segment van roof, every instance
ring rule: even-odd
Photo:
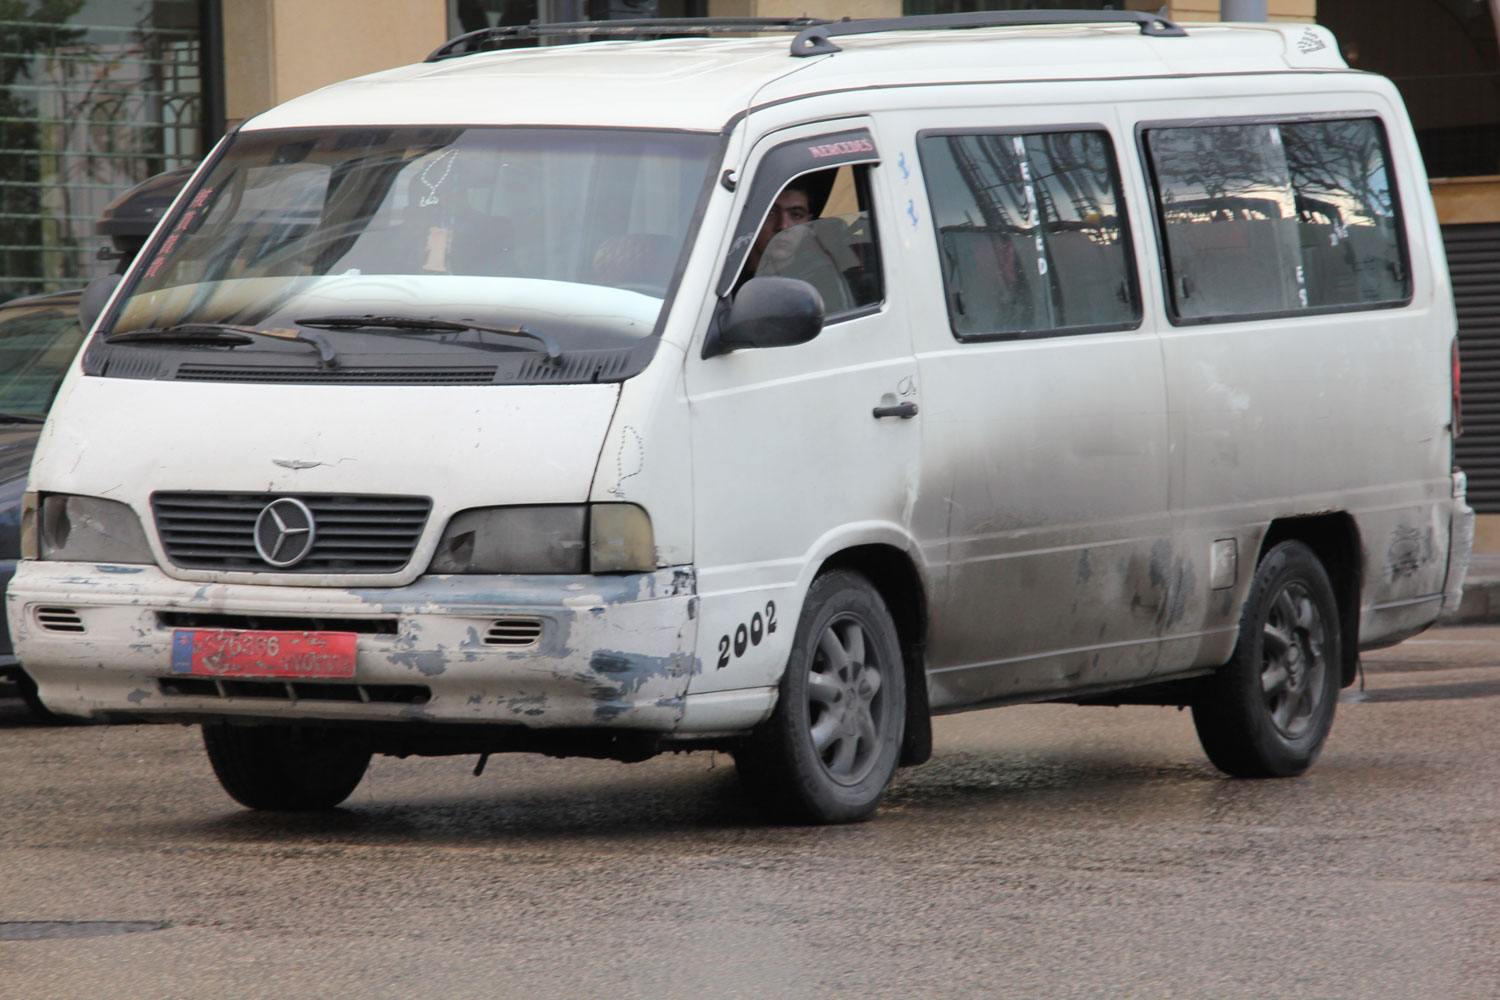
[[[1134,24],[1026,25],[939,30],[892,30],[838,35],[836,52],[803,58],[792,55],[789,35],[606,41],[482,52],[397,68],[338,83],[292,100],[247,122],[246,129],[347,125],[524,124],[636,127],[720,131],[746,109],[827,92],[907,85],[1104,79],[1347,70],[1333,37],[1325,28],[1303,24],[1213,24],[1187,25],[1182,37],[1150,36]]]

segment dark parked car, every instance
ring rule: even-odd
[[[19,554],[20,508],[32,454],[48,408],[84,337],[78,320],[79,290],[15,299],[0,305],[0,593],[10,582]],[[3,616],[0,616],[0,673],[16,682],[30,705],[37,708],[32,687],[17,663]]]
[[[20,507],[32,455],[50,404],[84,337],[78,314],[83,290],[71,290],[0,302],[0,595],[9,584],[20,552]],[[159,174],[124,193],[106,208],[96,225],[96,233],[111,238],[117,273],[124,272],[194,168],[186,167]],[[0,680],[12,680],[35,713],[48,715],[35,697],[35,690],[15,657],[5,617],[0,608]]]

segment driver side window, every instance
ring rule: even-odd
[[[761,224],[745,264],[739,285],[751,277],[778,276],[804,280],[818,290],[824,302],[825,322],[831,322],[879,304],[883,299],[883,286],[874,215],[869,194],[867,165],[847,165],[800,175],[788,183],[778,195]]]

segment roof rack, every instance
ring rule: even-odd
[[[808,17],[790,18],[695,18],[639,19],[546,23],[536,21],[523,25],[484,28],[455,37],[428,55],[424,61],[431,62],[497,49],[506,41],[556,36],[657,38],[776,31],[800,31],[816,25],[833,23],[825,19]]]
[[[1138,23],[1142,35],[1161,37],[1186,37],[1186,31],[1164,16],[1138,11],[991,11],[879,19],[842,20],[808,26],[795,37],[791,46],[791,56],[805,57],[842,51],[839,47],[828,39],[833,36],[912,30],[931,30],[1026,25]]]
[[[1027,25],[1137,24],[1142,35],[1161,37],[1185,37],[1187,32],[1164,16],[1137,11],[992,11],[876,19],[768,18],[704,18],[632,19],[529,24],[486,28],[455,37],[425,57],[428,63],[500,48],[506,41],[554,36],[659,38],[759,32],[799,31],[791,43],[791,55],[799,58],[842,51],[830,39],[835,36],[915,30],[930,30]]]

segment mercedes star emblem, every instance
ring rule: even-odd
[[[311,550],[315,536],[315,524],[312,512],[302,501],[287,496],[273,501],[261,510],[255,523],[254,538],[256,551],[266,563],[278,568],[288,568],[302,561]]]

